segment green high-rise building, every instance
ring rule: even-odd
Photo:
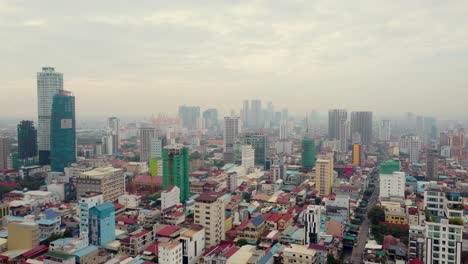
[[[167,189],[170,185],[177,186],[180,190],[180,202],[183,203],[189,199],[190,195],[189,170],[189,157],[188,148],[180,144],[175,144],[164,147],[163,152],[163,190]]]
[[[302,153],[301,151],[302,156],[301,160],[301,164],[304,170],[310,171],[314,166],[315,168],[315,157],[316,151],[315,142],[312,138],[304,137],[301,145]]]

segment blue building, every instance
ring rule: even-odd
[[[76,137],[75,114],[75,97],[68,91],[61,90],[53,98],[51,117],[50,138],[50,153],[51,169],[52,171],[63,172],[65,167],[69,166],[72,163],[76,162]]]
[[[89,211],[89,240],[90,244],[98,246],[102,246],[106,244],[115,240],[115,208],[113,204],[108,202],[109,203],[104,203],[91,208]]]

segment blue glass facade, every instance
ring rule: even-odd
[[[96,246],[102,246],[106,244],[115,240],[115,206],[111,203],[105,203],[92,207],[89,211],[89,219],[90,217],[89,226],[89,243]]]
[[[63,172],[65,167],[76,161],[76,137],[75,114],[75,97],[71,95],[71,93],[64,91],[60,91],[60,93],[54,96],[53,100],[52,109],[50,136],[51,149],[50,158],[52,171]]]

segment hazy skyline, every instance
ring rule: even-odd
[[[369,110],[381,114],[397,114],[408,111],[445,118],[462,118],[466,117],[465,102],[468,97],[468,1],[290,1],[132,1],[84,1],[76,2],[50,1],[0,1],[1,66],[0,83],[0,118],[17,117],[37,119],[37,97],[36,74],[44,66],[51,66],[64,74],[64,89],[72,91],[76,97],[77,118],[115,116],[147,116],[161,112],[176,114],[179,104],[198,105],[204,109],[214,107],[224,112],[241,109],[243,99],[259,98],[263,102],[272,101],[277,108],[288,108],[291,114],[301,114],[315,109],[323,112],[330,108],[345,108],[349,110]]]

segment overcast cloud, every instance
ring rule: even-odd
[[[199,105],[203,108],[214,107],[227,111],[240,108],[243,99],[260,98],[266,103],[269,99],[279,108],[288,107],[292,113],[301,114],[315,109],[322,111],[336,107],[352,110],[370,110],[380,113],[396,113],[409,111],[442,117],[464,118],[467,112],[468,82],[468,1],[397,0],[389,1],[368,0],[364,1],[292,1],[115,1],[0,1],[0,117],[18,116],[36,118],[36,73],[44,66],[51,66],[64,73],[65,89],[72,91],[76,96],[78,116],[83,118],[95,116],[146,116],[160,112],[174,114],[180,104]]]

